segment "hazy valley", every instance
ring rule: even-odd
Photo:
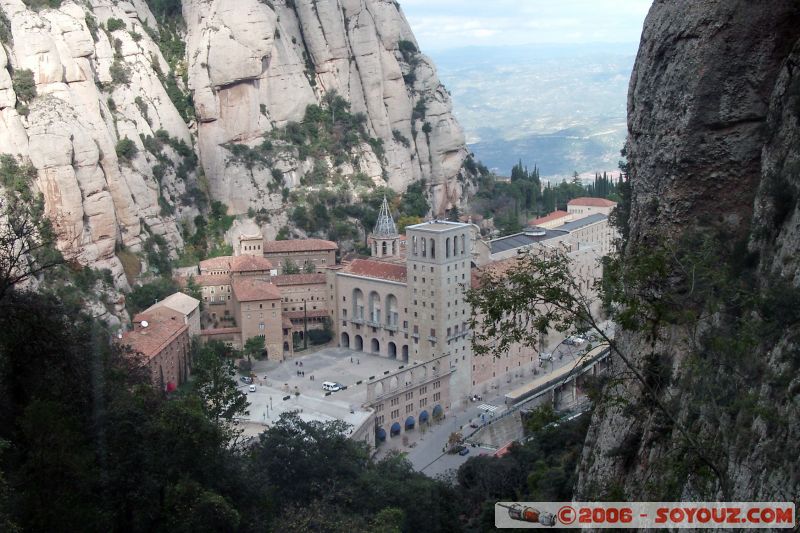
[[[436,62],[441,79],[452,95],[455,115],[465,130],[469,147],[484,164],[501,174],[507,174],[512,166],[520,159],[532,166],[534,162],[539,166],[542,176],[563,175],[616,169],[620,150],[626,135],[626,95],[637,44],[565,45],[540,45],[504,47],[459,48],[431,54]]]

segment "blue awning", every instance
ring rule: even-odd
[[[443,412],[442,406],[437,404],[434,408],[433,411],[433,416],[436,417],[440,416]]]
[[[415,425],[415,420],[413,416],[410,416],[406,419],[405,424],[406,429],[413,428]]]
[[[429,417],[428,412],[424,410],[419,415],[419,419],[420,423],[423,423],[427,421]]]
[[[382,441],[386,440],[386,431],[382,427],[378,427],[377,429],[376,427],[376,436],[377,440]]]
[[[397,422],[396,422],[391,426],[390,431],[391,436],[393,436],[399,434],[401,430],[401,425]]]

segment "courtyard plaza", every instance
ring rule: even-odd
[[[271,360],[253,361],[254,384],[257,392],[247,392],[249,386],[239,381],[239,388],[248,394],[250,414],[239,421],[245,437],[254,437],[276,422],[283,412],[299,411],[302,419],[324,421],[343,420],[357,429],[370,419],[371,412],[362,406],[366,401],[366,385],[370,377],[381,377],[386,372],[398,371],[404,362],[338,347],[322,347],[308,350],[293,358],[282,362]],[[509,409],[504,402],[504,395],[521,385],[555,372],[568,365],[574,365],[584,350],[563,344],[562,338],[548,344],[547,351],[554,354],[553,360],[536,369],[536,373],[526,373],[488,392],[479,400],[466,402],[465,408],[450,410],[444,418],[420,424],[382,442],[376,442],[375,457],[382,458],[392,451],[405,453],[415,469],[434,476],[458,467],[471,456],[494,453],[494,449],[475,447],[465,456],[444,453],[450,435],[456,431],[466,435],[472,431],[471,424],[490,423]],[[326,381],[343,384],[347,388],[327,395],[321,384]],[[606,322],[604,329],[611,332],[612,326]],[[365,429],[374,432],[374,426]]]
[[[255,392],[248,392],[249,385],[238,381],[239,389],[247,393],[250,402],[249,414],[239,421],[245,436],[255,436],[277,421],[283,412],[300,411],[301,418],[308,420],[330,421],[340,419],[356,427],[362,425],[371,414],[361,406],[366,402],[367,392],[366,384],[370,377],[382,377],[384,373],[398,370],[404,364],[400,361],[335,347],[324,347],[315,351],[299,352],[303,354],[282,362],[271,360],[253,361],[253,368]],[[327,394],[322,387],[324,381],[339,383],[347,388]]]

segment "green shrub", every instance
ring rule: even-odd
[[[85,17],[85,21],[88,29],[92,37],[94,42],[99,42],[99,26],[95,17],[91,13],[87,13]]]
[[[416,104],[413,110],[412,115],[412,120],[417,120],[422,118],[425,116],[427,109],[426,104],[424,99],[420,99]]]
[[[118,158],[129,161],[137,154],[138,150],[135,143],[131,140],[126,137],[119,140],[115,147]]]
[[[128,85],[130,82],[130,68],[119,59],[115,59],[109,70],[110,75],[112,80],[112,84],[117,85]]]
[[[14,156],[7,154],[2,154],[0,157],[0,182],[4,188],[18,192],[23,193],[29,190],[30,183],[37,178],[37,170],[31,164],[20,165]]]
[[[123,20],[116,18],[109,18],[107,22],[107,28],[109,32],[113,32],[124,28],[127,26]]]
[[[29,8],[33,10],[37,11],[44,8],[49,8],[56,9],[60,7],[63,0],[23,0],[23,3]]]
[[[13,35],[11,29],[11,24],[3,8],[0,6],[0,43],[5,44],[10,46],[13,45]]]
[[[37,90],[32,70],[27,69],[19,69],[14,71],[12,79],[12,87],[18,99],[23,102],[28,103],[37,96]]]
[[[148,107],[146,102],[140,96],[136,96],[134,101],[141,114],[145,120],[149,123],[150,122],[148,112]]]
[[[157,301],[162,300],[174,293],[178,291],[178,285],[171,279],[161,278],[149,283],[134,287],[130,294],[126,296],[126,305],[131,315],[139,312],[151,306]]]

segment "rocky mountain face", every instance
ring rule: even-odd
[[[183,0],[181,13],[153,13],[145,0],[111,0],[63,1],[54,9],[39,1],[0,0],[6,30],[0,59],[0,151],[30,161],[39,171],[35,186],[44,195],[47,213],[55,223],[64,256],[84,264],[111,269],[120,286],[126,286],[117,252],[123,247],[135,253],[156,234],[174,251],[183,245],[178,222],[193,219],[201,203],[219,199],[234,215],[262,209],[275,214],[274,225],[285,222],[287,192],[308,188],[307,174],[315,172],[313,188],[346,187],[357,201],[355,181],[367,186],[388,186],[401,193],[411,183],[425,179],[436,215],[464,200],[471,178],[462,166],[468,155],[462,130],[452,115],[449,95],[440,83],[431,60],[421,54],[397,2],[381,0]],[[292,144],[289,128],[304,120],[308,106],[322,104],[335,93],[344,98],[359,134],[335,131],[336,136],[350,139],[342,156],[325,155],[325,146],[310,156],[299,143]],[[35,96],[19,94],[29,70],[33,77]]]
[[[769,9],[745,0],[655,1],[644,25],[640,48],[630,83],[628,106],[628,158],[633,192],[628,253],[647,248],[657,234],[680,235],[693,229],[713,227],[726,232],[731,239],[746,238],[750,254],[757,259],[754,282],[768,290],[773,283],[800,288],[800,66],[800,4],[791,0],[771,2]],[[675,431],[665,431],[663,419],[655,409],[635,410],[624,406],[643,403],[640,387],[619,387],[623,403],[603,407],[595,413],[584,450],[576,495],[581,501],[604,493],[640,501],[669,498],[726,498],[730,501],[795,501],[800,491],[800,476],[796,459],[800,451],[800,378],[800,338],[795,321],[776,334],[776,342],[761,343],[748,355],[758,372],[732,377],[738,369],[713,364],[704,376],[691,376],[697,370],[682,364],[690,349],[690,341],[681,330],[666,334],[655,348],[658,353],[671,354],[672,385],[664,395],[676,398],[676,415],[708,448],[730,482],[728,495],[713,478],[705,480],[696,466],[680,465],[687,454],[683,438]],[[639,366],[652,347],[642,334],[622,335],[621,348]],[[718,416],[729,392],[719,384],[735,380],[740,405],[726,410],[730,416]],[[704,390],[681,388],[692,377],[701,378]],[[713,317],[699,329],[713,327]]]

